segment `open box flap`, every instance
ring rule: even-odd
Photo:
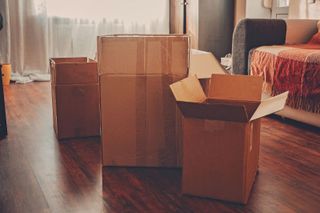
[[[260,101],[262,92],[263,78],[260,76],[256,76],[234,75],[227,75],[213,74],[211,78],[211,83],[208,94],[209,98],[220,99],[234,100],[255,101]]]
[[[211,52],[207,52],[193,49],[191,49],[190,60],[189,76],[197,75],[198,79],[206,79],[211,78],[212,73],[221,74],[226,74],[225,70],[219,62]]]
[[[250,119],[255,112],[259,106],[261,102],[262,101],[247,101],[237,100],[213,99],[208,98],[206,101],[207,103],[214,104],[236,105],[240,105],[244,107],[248,116]]]
[[[244,106],[242,105],[234,105],[223,103],[216,103],[212,104],[206,103],[198,103],[182,102],[178,101],[178,106],[185,117],[201,119],[214,120],[232,121],[239,122],[248,122],[248,118],[246,110]]]
[[[191,76],[182,80],[170,85],[170,87],[175,97],[176,101],[199,103],[205,102],[204,101],[206,100],[206,96],[203,90],[199,81],[196,76]]]
[[[258,108],[253,115],[250,120],[251,121],[255,120],[270,114],[274,113],[283,109],[285,105],[288,95],[289,92],[285,92],[281,94],[274,97],[269,98],[261,101],[261,103]]]

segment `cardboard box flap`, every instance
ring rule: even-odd
[[[170,85],[170,87],[173,93],[176,100],[177,101],[187,102],[200,103],[204,102],[206,100],[206,96],[203,90],[199,81],[196,76],[191,76],[182,80]]]
[[[191,48],[190,61],[189,76],[197,75],[198,79],[204,79],[211,78],[211,75],[215,73],[218,74],[226,74],[225,70],[219,62],[211,52],[208,52],[192,49]]]
[[[97,43],[98,41],[98,70],[100,75],[108,74],[119,75],[150,75],[161,74],[177,76],[181,79],[187,76],[189,65],[189,37],[186,35],[114,35],[110,36],[98,36]]]
[[[85,57],[71,57],[67,58],[49,58],[50,67],[51,79],[52,84],[59,85],[79,84],[83,84],[98,83],[97,62],[89,58]]]
[[[212,99],[211,100],[210,98],[205,101],[208,103],[213,104],[217,104],[234,105],[239,105],[244,107],[247,114],[248,118],[251,118],[259,106],[261,102],[259,101],[240,101],[236,100]]]
[[[285,92],[281,94],[274,97],[269,98],[261,101],[261,103],[258,108],[253,115],[250,120],[251,121],[255,120],[270,114],[274,113],[283,109],[285,105],[288,95],[289,92]]]
[[[253,101],[259,101],[261,100],[263,80],[262,76],[256,76],[234,75],[229,75],[213,74],[211,78],[211,83],[208,94],[209,98],[220,99],[238,100]]]
[[[187,117],[202,119],[213,120],[234,121],[237,122],[247,122],[248,118],[245,107],[242,105],[235,105],[223,103],[213,103],[215,104],[207,103],[196,103],[184,102],[178,101],[177,103],[179,108],[184,116]]]

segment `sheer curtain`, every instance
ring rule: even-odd
[[[108,34],[129,34],[134,33],[145,34],[143,33],[162,34],[169,33],[169,0],[26,0],[2,0],[0,4],[0,11],[5,17],[5,23],[4,30],[0,32],[0,39],[7,42],[1,42],[0,51],[0,63],[11,63],[13,71],[18,80],[25,82],[33,80],[44,80],[48,79],[48,61],[49,57],[63,57],[82,56],[95,57],[96,51],[96,39],[97,35]]]
[[[289,18],[292,19],[320,19],[320,0],[314,0],[316,1],[308,0],[291,0],[289,6]]]

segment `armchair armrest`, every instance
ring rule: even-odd
[[[248,59],[249,51],[253,48],[265,45],[281,45],[285,43],[286,35],[286,23],[284,20],[272,19],[242,19],[238,24],[233,34],[232,53],[232,67],[233,73],[237,74],[241,74],[248,75]]]

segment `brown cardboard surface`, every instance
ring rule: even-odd
[[[247,203],[252,186],[254,182],[258,164],[260,136],[260,120],[253,123],[246,123],[205,120],[184,118],[183,121],[183,129],[184,133],[183,140],[183,150],[184,154],[183,163],[183,171],[182,190],[184,194],[188,194],[196,196],[208,197],[242,203]]]
[[[165,72],[165,74],[170,74],[175,76],[181,79],[181,76],[186,76],[188,72],[189,64],[189,36],[185,35],[176,35],[178,36],[168,37],[168,53],[169,51],[168,58],[169,66],[170,70],[168,71],[169,73]],[[186,70],[186,66],[187,68],[187,73]]]
[[[164,70],[168,70],[170,71],[172,69],[169,69],[168,56],[169,51],[168,50],[168,40],[160,37],[147,37],[149,38],[144,38],[145,42],[145,73],[149,73],[151,72],[154,74],[162,74]]]
[[[103,157],[103,165],[108,166],[166,167],[176,167],[181,165],[181,115],[176,106],[175,101],[169,86],[172,82],[180,80],[187,76],[188,64],[188,36],[146,35],[124,35],[120,36],[98,36],[98,68],[100,76],[100,93]]]
[[[227,72],[222,66],[220,63],[211,52],[207,52],[193,49],[191,49],[190,54],[190,63],[189,76],[193,76],[195,75],[200,79],[206,79],[211,78],[212,73],[213,74],[226,74]]]
[[[239,106],[243,106],[245,109],[247,116],[247,118],[251,118],[257,109],[259,107],[260,103],[259,101],[255,101],[231,100],[227,100],[211,99],[209,98],[205,101],[209,104],[221,104],[228,105]]]
[[[155,74],[167,74],[179,76],[186,76],[186,71],[185,67],[189,64],[188,56],[189,54],[188,44],[189,46],[189,37],[180,35],[173,36],[163,35],[121,35],[116,36],[98,36],[98,57],[99,65],[98,69],[100,74],[134,75]]]
[[[58,128],[57,113],[57,105],[56,96],[56,92],[54,84],[53,85],[51,81],[51,91],[52,99],[52,103],[53,115],[52,113],[53,119],[53,127],[56,134],[57,136],[58,134]]]
[[[252,187],[254,183],[259,164],[260,144],[260,138],[261,120],[259,119],[249,123],[250,124],[246,126],[246,140],[244,143],[248,146],[245,150],[244,155],[245,156],[244,171],[245,182],[243,186],[243,191],[244,193],[242,197],[243,198],[242,202],[247,204],[249,198]]]
[[[98,83],[97,62],[87,58],[83,58],[51,58],[50,60],[52,83],[57,85],[64,84],[75,84]]]
[[[131,166],[164,167],[175,167],[180,165],[181,157],[180,145],[181,141],[181,137],[178,133],[178,129],[180,129],[177,112],[174,99],[169,89],[164,89],[164,85],[168,85],[170,81],[169,77],[160,75],[148,76],[126,76],[102,75],[100,78],[101,102],[102,131],[103,151],[103,164],[107,166]]]
[[[260,76],[256,76],[234,75],[229,75],[213,74],[211,80],[211,85],[209,90],[208,97],[214,99],[235,100],[256,101],[261,101],[262,92],[263,78]]]
[[[55,120],[54,124],[58,139],[71,138],[76,137],[95,136],[99,135],[100,131],[100,123],[98,105],[99,107],[99,97],[98,84],[87,84],[85,85],[64,85],[52,86],[55,95],[54,102],[54,106]]]
[[[144,53],[144,39],[137,37],[120,37],[122,38],[116,37],[108,36],[106,37],[98,37],[98,57],[99,65],[98,70],[100,74],[127,74],[131,75],[140,74],[144,74],[145,72],[144,62],[145,58]]]
[[[170,85],[170,87],[177,101],[191,102],[196,103],[203,103],[207,98],[205,92],[204,92],[200,83],[196,76],[191,76],[193,77],[189,77]]]
[[[60,85],[65,84],[79,84],[94,83],[98,83],[97,64],[96,62],[93,63],[87,63],[81,64],[83,63],[71,64],[56,64],[56,72],[55,83]]]
[[[182,80],[169,85],[184,116],[199,118],[216,119],[221,120],[245,122],[263,117],[283,109],[288,95],[288,91],[277,96],[261,101],[262,85],[262,78],[253,76],[227,75],[213,74],[210,80],[210,84],[206,86],[208,90],[208,97],[196,76],[190,76]],[[245,82],[246,78],[248,81],[246,86]]]
[[[182,113],[185,117],[196,118],[204,119],[217,120],[232,121],[245,122],[249,121],[248,116],[244,105],[235,105],[219,103],[215,104],[192,103],[188,102],[177,102],[178,105]]]
[[[88,62],[88,58],[86,57],[64,57],[62,58],[50,58],[56,63],[84,63]]]
[[[251,118],[251,121],[265,116],[279,111],[282,110],[286,102],[289,92],[284,92],[284,93],[261,101],[261,103]]]
[[[183,115],[183,173],[182,190],[184,194],[218,199],[241,203],[247,203],[255,178],[258,166],[259,156],[260,132],[260,118],[264,116],[280,110],[284,107],[288,93],[284,93],[270,99],[265,100],[261,100],[262,82],[260,78],[253,78],[246,76],[212,75],[211,79],[206,81],[202,80],[202,89],[197,77],[191,76],[169,86],[176,97],[177,104]]]
[[[136,107],[138,99],[136,97],[136,86],[136,78],[119,78],[105,75],[100,77],[101,115],[101,135],[103,151],[103,165],[134,165],[136,162],[136,140],[138,132],[136,126],[137,120]]]

